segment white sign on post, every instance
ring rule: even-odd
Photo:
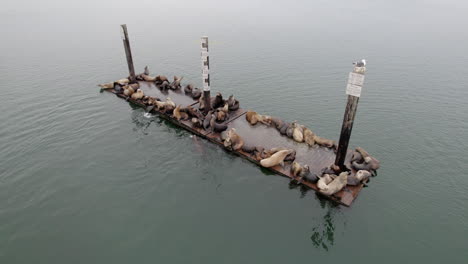
[[[205,91],[209,91],[210,89],[210,84],[209,65],[208,42],[208,37],[202,37],[201,40],[201,54],[202,68],[202,72],[203,90]]]
[[[364,83],[364,75],[362,74],[351,72],[350,72],[346,89],[346,94],[358,97],[360,97],[363,83]]]

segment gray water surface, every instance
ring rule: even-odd
[[[467,175],[468,121],[468,4],[463,1],[215,1],[107,1],[13,1],[1,4],[0,80],[2,99],[0,108],[0,263],[310,263],[315,262],[406,263],[411,261],[465,263],[468,258],[468,180]],[[154,74],[183,75],[185,81],[201,86],[199,47],[200,36],[209,35],[213,92],[236,95],[242,107],[300,122],[324,137],[338,139],[346,98],[344,90],[352,60],[367,58],[368,69],[350,145],[363,147],[382,162],[382,167],[350,208],[335,205],[289,183],[288,179],[270,173],[156,117],[146,118],[143,111],[108,93],[100,93],[96,84],[126,77],[128,72],[118,26],[127,23],[136,68],[140,73],[147,64]]]

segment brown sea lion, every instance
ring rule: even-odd
[[[292,133],[293,138],[295,141],[300,143],[304,141],[303,131],[303,127],[301,125],[297,124],[297,121],[295,121],[292,123],[293,135]]]
[[[166,90],[170,89],[170,85],[168,81],[163,81],[159,86],[162,90]]]
[[[187,84],[184,88],[184,92],[186,95],[190,95],[190,96],[192,95],[193,85],[191,84]]]
[[[227,137],[224,142],[224,146],[229,149],[235,151],[241,149],[244,143],[243,139],[237,134],[235,128],[231,128],[227,133]]]
[[[166,100],[166,104],[169,105],[171,105],[174,109],[176,106],[176,105],[169,96],[168,98],[167,96]]]
[[[147,65],[146,67],[145,65],[144,72],[143,74],[148,75],[150,75],[149,69]]]
[[[203,119],[203,115],[199,110],[194,108],[191,106],[187,106],[185,109],[185,111],[190,115],[188,116],[195,117],[201,120]]]
[[[303,132],[304,142],[311,146],[315,145],[315,141],[314,136],[315,138],[315,133],[314,133],[308,128],[304,128]]]
[[[224,105],[224,101],[221,93],[218,92],[215,97],[210,99],[212,101],[210,101],[212,109],[215,109]]]
[[[328,184],[327,184],[325,188],[319,189],[320,192],[326,195],[332,195],[338,192],[344,188],[347,184],[347,179],[349,172],[341,172],[338,177],[336,177],[333,181]]]
[[[216,112],[215,110],[216,120],[216,121],[220,122],[224,122],[226,120],[227,116],[226,112],[218,110]]]
[[[301,165],[301,164],[297,162],[293,162],[291,166],[291,172],[293,177],[299,177],[299,181],[310,173],[310,169],[308,165]]]
[[[229,127],[225,124],[219,124],[215,122],[213,126],[213,131],[219,133],[224,131]]]
[[[131,95],[135,93],[134,89],[130,86],[127,85],[122,88],[124,88],[124,92],[123,92],[126,96],[130,97]]]
[[[347,183],[349,185],[358,185],[362,182],[366,180],[372,175],[369,171],[364,170],[360,170],[355,173],[356,174],[352,173],[348,176]]]
[[[279,130],[280,134],[283,135],[287,135],[287,130],[290,125],[289,123],[285,122],[284,122],[282,126]]]
[[[123,86],[129,83],[130,82],[129,79],[125,78],[126,79],[121,79],[116,81],[116,83],[117,83]]]
[[[284,166],[284,159],[287,155],[291,153],[291,150],[281,150],[268,157],[270,158],[262,159],[260,162],[261,166],[266,167],[272,167],[278,165]]]
[[[244,143],[243,147],[242,145],[242,150],[245,152],[250,153],[254,153],[256,151],[256,147],[253,145],[246,144]]]
[[[172,78],[174,78],[173,82],[170,84],[170,88],[175,90],[176,89],[182,88],[181,87],[181,81],[183,78],[183,76],[179,78],[180,77],[175,76]]]
[[[228,105],[228,110],[230,111],[234,111],[239,109],[239,101],[235,99],[234,98],[232,94],[231,97],[230,95],[227,101]]]
[[[370,156],[368,156],[364,158],[364,162],[360,163],[356,162],[357,161],[352,162],[353,169],[354,168],[358,170],[362,170],[375,171],[380,168],[380,161]]]
[[[140,75],[143,80],[149,82],[154,82],[156,81],[156,77],[154,77],[144,74],[142,74]]]
[[[262,115],[259,114],[254,111],[247,111],[246,114],[246,120],[252,125],[254,125],[260,122],[266,125],[270,125],[272,121],[270,116]]]
[[[192,117],[191,121],[193,125],[194,126],[200,128],[202,127],[202,124],[201,120],[195,117]]]
[[[114,82],[110,82],[110,83],[99,84],[97,85],[103,89],[113,89],[115,85],[115,83]]]
[[[174,109],[175,109],[174,105],[170,104],[167,103],[167,101],[164,108],[164,112],[167,114],[172,114]]]
[[[213,111],[212,113],[212,110],[210,110],[205,117],[203,121],[203,127],[206,131],[210,126],[210,123]]]
[[[289,125],[286,129],[286,136],[290,138],[294,137],[293,136],[294,127],[292,123],[291,125]]]
[[[137,89],[137,91],[131,95],[131,98],[135,100],[138,100],[143,98],[144,96],[144,94],[142,90],[141,89]]]
[[[162,75],[157,75],[155,80],[156,84],[161,84],[166,81],[167,82],[169,82],[166,76]]]
[[[189,118],[187,113],[181,111],[181,106],[179,105],[174,109],[173,114],[173,115],[178,121],[181,120],[187,120]]]
[[[272,124],[279,130],[280,130],[284,123],[281,119],[274,117],[272,117],[271,120]]]
[[[336,146],[336,142],[332,140],[320,137],[316,135],[315,135],[313,139],[314,139],[315,143],[321,146],[329,148],[335,148]]]

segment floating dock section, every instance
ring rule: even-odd
[[[241,108],[230,112],[227,120],[222,123],[228,126],[227,130],[234,127],[246,144],[257,146],[261,146],[266,149],[276,148],[280,147],[295,150],[296,154],[295,160],[301,164],[309,166],[311,174],[321,175],[322,170],[328,167],[334,163],[336,155],[333,149],[317,146],[311,147],[304,143],[299,143],[288,137],[281,135],[279,131],[274,127],[267,126],[259,123],[254,126],[247,122],[245,117],[247,110]],[[146,96],[157,98],[164,102],[169,96],[175,104],[179,105],[183,108],[190,106],[194,108],[198,108],[199,100],[194,100],[190,95],[186,95],[183,88],[175,90],[169,89],[165,90],[158,87],[154,82],[138,81],[139,87]],[[165,119],[183,128],[224,148],[223,141],[220,133],[215,132],[194,126],[190,120],[177,120],[171,115],[153,108],[150,112],[156,114]],[[338,203],[349,207],[356,198],[363,187],[362,183],[355,186],[348,185],[340,191],[330,196],[325,195],[319,192],[316,184],[303,179],[302,184],[318,192],[318,194]],[[285,162],[284,168],[278,165],[267,169],[280,175],[294,179],[291,170],[291,162]],[[119,97],[143,108],[147,110],[147,106],[139,100],[134,100],[112,89],[105,89],[105,91],[116,94]],[[260,166],[259,161],[251,154],[238,149],[238,151],[230,151]],[[346,167],[351,168],[350,163],[352,156],[352,151],[349,150],[346,155],[345,163]]]

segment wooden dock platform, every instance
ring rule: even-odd
[[[253,126],[248,123],[245,116],[247,110],[240,108],[238,110],[229,112],[229,118],[224,122],[229,128],[235,128],[246,144],[261,146],[267,149],[278,147],[292,149],[296,150],[296,156],[295,161],[310,167],[310,173],[320,175],[320,171],[324,168],[328,167],[334,163],[336,155],[333,150],[322,147],[310,147],[304,143],[298,143],[288,137],[281,135],[277,129],[259,123]],[[169,96],[175,104],[184,107],[191,106],[195,108],[198,106],[198,101],[189,96],[184,93],[183,89],[173,90],[161,90],[152,82],[138,81],[141,89],[146,96],[156,97],[163,101]],[[197,135],[223,147],[224,146],[219,133],[209,131],[193,126],[190,120],[182,120],[178,121],[169,114],[163,113],[154,108],[150,112],[157,114],[161,117]],[[308,181],[301,181],[302,184],[316,191],[321,195],[342,205],[350,206],[357,197],[364,184],[353,186],[348,185],[336,194],[329,196],[319,193],[316,184]],[[290,170],[291,166],[291,162],[286,162],[284,168],[278,165],[268,169],[280,175],[293,178]],[[260,166],[259,162],[252,155],[241,150],[232,152]],[[118,96],[144,108],[147,106],[142,103],[131,99],[121,94],[115,94]],[[351,168],[350,163],[352,151],[348,150],[346,157],[345,164],[348,168]],[[106,89],[105,91],[115,93],[113,89]]]

